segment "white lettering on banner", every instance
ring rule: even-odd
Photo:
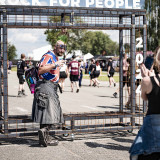
[[[128,5],[128,0],[125,0],[125,8],[128,9],[133,9],[131,8],[133,7]]]
[[[54,4],[58,4],[58,1],[56,0],[50,0],[50,6],[54,6]]]
[[[24,5],[30,5],[30,3],[25,0],[20,0],[23,6]]]
[[[137,65],[141,64],[143,61],[143,55],[141,54],[137,54],[136,57],[136,61]]]
[[[137,54],[136,56],[136,60],[137,66],[141,64],[143,61],[143,55],[141,54]],[[136,48],[143,48],[143,41],[142,37],[140,37],[135,40],[140,42],[136,45]],[[139,69],[137,69],[136,72],[139,73],[136,77],[136,79],[142,79],[141,72],[141,70]],[[136,90],[136,94],[141,94],[141,85],[139,85]]]
[[[0,5],[6,5],[5,2],[5,0],[0,0]]]
[[[69,6],[70,2],[70,0],[64,0],[66,2],[62,2],[64,1],[62,0],[59,0],[60,5],[63,6]]]
[[[94,3],[94,0],[86,0],[86,7],[90,7],[90,5],[94,5],[95,1]]]
[[[136,90],[136,94],[141,94],[141,85],[139,85]]]
[[[7,0],[10,5],[18,5],[19,4],[19,0]]]
[[[104,3],[105,7],[108,8],[113,8],[114,6],[114,0],[105,0]],[[110,5],[109,3],[110,1]]]
[[[42,4],[38,1],[40,0],[32,0],[32,5],[36,5],[40,6]]]
[[[136,79],[142,79],[141,72],[141,71],[142,70],[138,69],[137,68],[136,73],[140,73],[136,76]]]
[[[116,8],[122,7],[124,5],[124,1],[122,0],[116,0]]]
[[[63,6],[68,7],[66,6],[77,7],[87,7],[104,8],[118,8],[135,9],[141,9],[140,0],[84,0],[83,2],[85,3],[81,3],[82,1],[80,0],[0,0],[0,5],[27,5],[40,6],[42,5],[41,1],[44,2],[48,3],[49,6]],[[131,2],[130,6],[129,7],[129,2]]]
[[[80,0],[71,0],[71,7],[80,7]]]
[[[96,8],[103,8],[103,0],[96,0]]]
[[[136,45],[136,48],[143,48],[143,43],[142,45],[143,41],[141,36],[140,38],[138,38],[135,40],[140,42]]]
[[[133,0],[133,9],[140,9],[141,8],[140,5],[140,0]]]

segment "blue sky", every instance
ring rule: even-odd
[[[46,36],[44,34],[45,29],[8,29],[8,40],[10,43],[15,45],[17,49],[18,59],[21,53],[25,53],[26,55],[31,54],[33,50],[49,44],[46,40]],[[114,41],[118,42],[119,40],[118,31],[112,31],[108,30],[103,32],[109,34],[111,39]],[[51,0],[39,0],[39,3],[40,1],[42,5],[49,5],[49,1]],[[86,0],[81,0],[79,4],[83,6],[85,4]],[[34,0],[22,0],[24,1],[30,3]],[[144,0],[140,0],[141,3],[141,7],[143,3],[144,5]],[[5,1],[19,1],[17,0],[2,0]],[[129,4],[128,5],[131,6],[130,2],[131,3],[133,1],[129,0]],[[58,0],[52,0],[55,1],[60,1]],[[67,0],[69,2],[72,0]],[[114,2],[118,0],[113,0]],[[64,0],[65,3],[67,1],[65,0]],[[96,1],[100,1],[102,0],[98,0]],[[2,1],[0,0],[0,1],[1,3]],[[73,0],[75,1],[77,0]],[[93,0],[95,1],[97,0]]]

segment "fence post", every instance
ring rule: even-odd
[[[120,67],[119,72],[119,80],[120,78],[119,85],[120,86],[119,89],[120,87],[119,96],[120,94],[119,98],[119,102],[120,106],[119,111],[122,112],[123,112],[123,29],[120,29],[119,32],[119,54],[120,52],[119,59],[119,67],[120,65],[119,69]],[[119,18],[119,24],[123,24],[123,18],[121,15]],[[123,121],[123,118],[120,118],[120,123],[124,122]]]
[[[143,32],[143,53],[144,63],[146,59],[147,45],[147,23],[146,16],[147,15],[143,16],[143,27],[144,25]],[[145,101],[143,101],[143,113],[145,113],[147,109],[147,102]]]
[[[135,37],[135,16],[136,15],[132,14],[131,19],[132,28],[131,29],[131,88],[130,92],[131,96],[131,111],[132,115],[131,120],[131,125],[134,126],[135,126],[135,111],[136,101],[136,97],[135,90],[136,92],[135,79],[135,62],[136,52]]]
[[[8,81],[7,66],[7,56],[8,58],[7,54],[8,56],[7,51],[7,14],[5,8],[3,11],[3,77],[4,75],[3,89],[4,93],[3,91],[4,97],[3,95],[4,111],[4,133],[7,134],[8,134]]]
[[[2,28],[0,27],[0,117],[2,117],[2,68],[1,67],[3,67],[2,64]],[[2,125],[0,125],[0,133],[2,130]],[[0,23],[2,19],[1,18],[1,12],[0,15]]]

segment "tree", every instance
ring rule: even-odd
[[[44,34],[48,35],[47,36],[46,40],[52,45],[53,48],[56,42],[59,38],[66,39],[66,42],[65,42],[67,45],[67,51],[70,52],[73,50],[79,50],[81,49],[82,41],[81,41],[84,34],[85,34],[86,30],[85,29],[81,30],[83,29],[70,29],[68,30],[64,28],[60,29],[56,29],[46,30]],[[59,23],[61,20],[61,16],[52,16],[54,17],[50,17],[50,22],[53,23]],[[75,17],[74,21],[77,23],[83,22],[82,21],[80,17],[79,17]],[[70,23],[70,18],[69,16],[65,16],[64,19],[65,19],[65,23]]]
[[[146,9],[147,15],[147,22],[148,20],[147,27],[147,46],[148,50],[150,50],[154,51],[157,47],[159,44],[160,46],[160,0],[145,0],[145,3],[144,8]]]
[[[98,55],[102,54],[103,50],[107,52],[107,55],[112,55],[118,53],[118,45],[117,43],[112,41],[109,36],[101,31],[95,31],[97,32],[89,31],[88,31],[84,29],[71,29],[67,31],[67,35],[65,31],[64,33],[64,28],[60,29],[58,29],[46,30],[45,33],[47,35],[47,39],[46,40],[54,47],[55,44],[59,37],[62,37],[63,39],[63,35],[67,36],[67,43],[66,41],[67,46],[67,50],[69,53],[73,50],[81,50],[84,54],[88,53],[92,53],[94,55]],[[61,16],[55,16],[57,17],[52,17],[50,18],[50,22],[55,23],[59,23],[61,20]],[[78,17],[75,18],[75,23],[82,23],[83,21]],[[69,22],[69,17],[67,16],[65,16],[65,23]]]
[[[129,53],[130,51],[130,44],[129,43],[125,43],[124,45],[125,53]]]
[[[15,46],[9,43],[8,46],[8,60],[12,61],[14,59],[17,57],[16,51],[17,51]]]
[[[97,31],[93,32],[94,31],[87,31],[82,40],[83,44],[82,42],[82,52],[84,53],[88,53],[88,52],[93,54],[94,55],[98,55],[102,54],[103,51],[106,51],[107,55],[114,55],[118,53],[118,45],[117,43],[112,41],[109,36],[109,35],[106,34],[101,31]]]

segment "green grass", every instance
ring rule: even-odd
[[[13,66],[11,70],[12,71],[17,71],[17,66]]]
[[[108,81],[109,80],[107,74],[107,72],[101,72],[101,76],[99,76],[98,80],[101,81]],[[114,80],[117,82],[119,82],[119,73],[116,72],[114,75]],[[90,79],[89,76],[89,74],[83,74],[83,78],[86,79]],[[11,70],[13,71],[17,71],[17,66],[13,66]]]
[[[109,80],[106,72],[102,72],[101,76],[99,76],[98,80],[101,81],[108,81]],[[117,82],[119,82],[119,73],[115,73],[113,78],[115,78],[113,79]],[[86,79],[90,79],[89,74],[83,74],[83,78]]]

